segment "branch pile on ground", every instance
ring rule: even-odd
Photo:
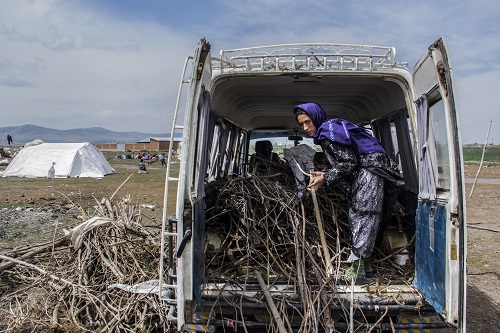
[[[108,200],[104,199],[96,205],[97,214],[70,231],[65,237],[46,244],[41,244],[11,251],[0,256],[0,330],[7,332],[38,331],[45,331],[50,329],[61,332],[144,332],[167,331],[165,308],[158,301],[157,295],[130,292],[122,290],[134,290],[133,285],[146,281],[154,287],[157,280],[159,255],[157,237],[149,233],[140,223],[140,213],[130,202],[130,198],[125,198],[114,205]]]
[[[212,282],[230,281],[237,284],[244,290],[261,274],[265,277],[268,285],[275,286],[283,283],[293,286],[292,297],[289,289],[280,296],[275,293],[273,301],[282,312],[274,317],[288,318],[292,315],[285,309],[286,305],[291,305],[302,319],[302,332],[316,332],[320,326],[328,332],[332,327],[332,318],[328,313],[328,305],[343,305],[334,297],[326,297],[335,293],[339,284],[345,285],[349,281],[341,274],[347,265],[350,243],[346,209],[348,203],[345,195],[322,188],[316,193],[307,193],[300,201],[297,195],[295,184],[284,181],[277,175],[268,177],[264,176],[240,177],[212,183],[207,190],[207,197],[211,199],[207,204],[206,240],[205,244],[206,274],[207,281]],[[405,281],[409,280],[413,271],[410,267],[406,270],[386,260],[377,264],[379,273],[387,279],[395,278]],[[231,299],[224,299],[222,292],[218,299],[235,303],[235,293]],[[257,302],[267,302],[263,295],[258,299],[250,300]],[[245,318],[239,307],[235,304],[235,313],[239,313]],[[344,313],[349,314],[348,306]],[[217,311],[216,304],[213,311]]]

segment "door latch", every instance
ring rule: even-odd
[[[176,255],[177,258],[180,258],[184,250],[187,243],[191,240],[192,236],[192,232],[189,228],[185,233],[183,238],[180,244],[179,245]]]

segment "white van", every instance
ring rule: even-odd
[[[160,268],[164,286],[172,291],[164,300],[171,308],[169,319],[180,330],[254,332],[260,331],[343,332],[355,331],[398,332],[441,328],[465,333],[466,275],[466,229],[463,168],[459,121],[455,103],[451,68],[443,38],[429,46],[411,73],[406,63],[396,62],[396,51],[393,47],[335,44],[286,44],[221,51],[218,57],[212,57],[210,43],[201,39],[193,57],[186,60],[172,132],[183,132],[179,177],[174,179],[167,170],[168,182],[178,181],[175,218],[169,218],[169,231],[164,213],[162,253],[170,250]],[[286,189],[296,184],[279,149],[303,138],[292,112],[294,106],[307,102],[319,103],[330,117],[340,117],[367,128],[381,141],[386,151],[398,165],[404,181],[398,192],[399,217],[385,221],[384,234],[376,257],[377,275],[371,279],[349,283],[340,273],[345,265],[345,249],[350,245],[335,235],[345,231],[345,225],[331,221],[331,206],[320,204],[327,250],[311,239],[318,231],[314,212],[300,207],[313,207],[309,193],[300,200]],[[270,141],[280,160],[267,174],[257,172],[254,156],[256,141]],[[323,264],[327,255],[338,270],[325,274]],[[181,96],[187,96],[184,116],[177,115]]]

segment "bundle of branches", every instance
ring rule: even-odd
[[[234,281],[246,281],[243,286],[262,272],[267,278],[269,284],[276,285],[283,281],[297,290],[296,299],[290,298],[290,294],[285,292],[280,300],[274,300],[281,305],[295,303],[294,309],[302,308],[301,316],[303,323],[308,322],[312,331],[316,331],[318,325],[322,325],[324,329],[331,328],[330,316],[319,313],[335,302],[335,298],[327,298],[326,294],[335,294],[338,285],[349,283],[342,274],[349,252],[350,243],[347,213],[348,198],[341,192],[333,192],[323,188],[317,193],[307,193],[302,199],[298,198],[295,183],[287,183],[275,176],[255,176],[232,178],[210,185],[207,197],[213,199],[207,202],[206,243],[205,251],[206,265],[206,277],[208,281],[220,281],[222,277]],[[395,275],[406,280],[405,273],[399,267]],[[291,313],[284,312],[277,317],[287,318]],[[379,269],[383,272],[382,264],[391,265],[388,261],[379,263]],[[394,274],[395,268],[386,269],[387,274]]]
[[[301,202],[298,198],[295,183],[285,184],[274,177],[254,177],[245,178],[233,178],[221,183],[214,183],[209,191],[216,193],[215,200],[208,203],[206,230],[208,236],[206,253],[208,278],[220,276],[243,276],[247,270],[265,270],[269,275],[288,279],[291,271],[295,271],[296,249],[308,251],[309,258],[306,270],[311,270],[315,265],[324,266],[324,253],[321,246],[321,236],[315,216],[314,204],[310,195],[306,195]],[[317,197],[322,221],[324,221],[324,235],[329,248],[329,253],[338,253],[336,263],[345,258],[345,248],[348,247],[349,239],[346,211],[346,198],[337,194],[321,190]]]
[[[146,286],[150,285],[152,290],[156,287],[157,271],[159,257],[157,240],[140,223],[140,214],[130,203],[130,198],[126,198],[113,205],[110,200],[103,199],[97,206],[97,215],[87,220],[72,230],[64,237],[53,242],[20,249],[0,256],[0,277],[3,285],[0,308],[2,320],[2,330],[9,332],[56,330],[76,332],[80,331],[107,332],[140,332],[165,331],[168,325],[165,321],[166,314],[156,295],[141,293],[136,286],[138,282],[149,281]]]

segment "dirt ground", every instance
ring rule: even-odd
[[[50,240],[62,234],[62,228],[70,228],[81,222],[81,214],[91,214],[92,206],[104,196],[109,197],[136,168],[133,163],[125,164],[111,164],[117,171],[116,175],[107,176],[99,180],[71,179],[60,179],[54,180],[42,179],[36,180],[0,178],[0,253],[30,243]],[[473,182],[478,169],[478,164],[467,164],[466,168],[466,179],[468,250],[467,327],[469,332],[500,332],[500,263],[499,259],[500,245],[500,164],[484,165],[474,189],[473,196],[469,198]],[[142,207],[145,218],[152,227],[159,227],[161,223],[164,185],[164,169],[152,164],[149,174],[136,175],[124,186],[120,189],[119,195],[129,194],[136,204]],[[173,199],[174,188],[168,196]]]
[[[478,168],[478,164],[466,165],[467,222],[468,224],[467,233],[467,255],[468,291],[467,300],[467,327],[469,332],[500,332],[500,233],[500,165],[496,164],[484,165],[480,173],[471,198],[469,198],[471,190]]]

